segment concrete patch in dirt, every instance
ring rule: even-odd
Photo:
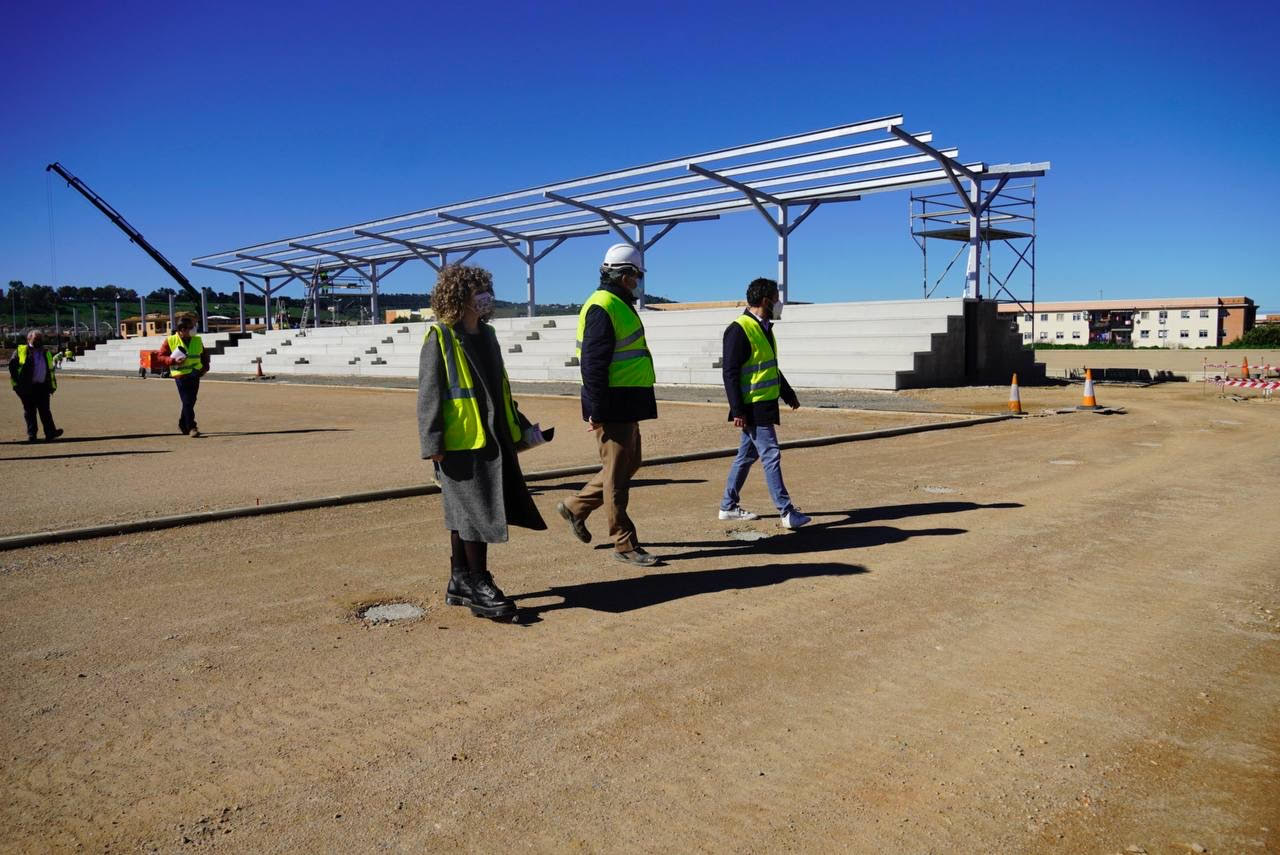
[[[1048,461],[1051,465],[1068,465],[1066,466],[1080,465],[1081,461],[1070,459],[1056,459]]]
[[[757,541],[765,539],[769,536],[765,533],[757,531],[747,530],[749,531],[730,531],[728,534],[730,538],[742,541]]]
[[[425,614],[423,609],[413,604],[404,602],[393,602],[371,605],[362,609],[358,613],[361,619],[371,624],[391,623],[419,619]]]
[[[919,488],[925,492],[935,494],[953,494],[960,491],[950,487],[931,485],[930,485]]]

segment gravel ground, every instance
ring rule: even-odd
[[[379,502],[0,553],[0,789],[0,852],[135,852],[498,851],[1226,853],[1275,852],[1280,825],[1280,568],[1265,523],[1280,498],[1280,402],[1230,400],[1182,385],[1109,391],[1101,403],[1125,407],[1127,415],[1052,415],[783,453],[787,484],[814,524],[786,533],[771,514],[754,523],[721,524],[714,512],[727,461],[709,460],[640,470],[631,501],[643,542],[666,563],[642,573],[611,559],[596,517],[597,545],[578,544],[552,510],[582,479],[537,484],[534,498],[553,527],[492,548],[491,568],[524,610],[521,624],[492,624],[442,602],[449,558],[438,496]],[[132,457],[125,470],[82,475],[58,487],[65,511],[107,516],[135,493],[170,502],[225,468],[249,467],[255,491],[270,486],[269,455],[309,443],[318,469],[349,453],[329,433],[269,434],[281,423],[373,434],[410,400],[394,390],[210,384],[207,418],[263,434],[207,444],[216,457],[185,437],[138,441],[169,453]],[[170,384],[76,379],[54,409],[104,396],[74,419],[77,434],[89,435],[91,416],[147,434],[174,417]],[[644,437],[654,450],[726,439],[719,406],[669,404]],[[941,408],[998,409],[1008,390],[924,390],[917,399]],[[420,621],[372,626],[356,618],[365,605],[406,601],[426,610]],[[1075,402],[1079,388],[1023,390],[1024,408],[1042,414]],[[68,461],[5,460],[10,483],[35,484]],[[392,466],[421,477],[412,443],[392,434],[381,451]],[[800,418],[894,419],[894,415],[801,410],[784,429],[821,428]],[[743,502],[763,513],[769,501],[755,471]],[[363,451],[342,477],[357,481],[375,459]]]

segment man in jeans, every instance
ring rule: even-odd
[[[776,281],[760,278],[751,282],[746,293],[748,308],[726,328],[723,340],[722,374],[730,409],[728,418],[741,432],[739,449],[728,474],[718,519],[744,521],[758,519],[758,515],[740,506],[740,492],[752,465],[758,459],[762,460],[766,482],[784,528],[796,529],[810,522],[810,518],[793,505],[783,481],[780,463],[781,455],[775,428],[780,422],[778,399],[783,400],[794,410],[799,408],[798,399],[779,368],[772,322],[781,316],[783,305]]]
[[[657,418],[653,361],[647,347],[643,324],[635,308],[645,270],[640,252],[628,243],[609,247],[600,270],[600,285],[583,306],[579,318],[577,338],[582,380],[581,399],[583,419],[595,436],[602,468],[580,492],[557,505],[557,513],[568,522],[573,535],[586,544],[592,538],[584,522],[593,511],[604,506],[617,560],[639,567],[651,567],[660,560],[639,545],[637,530],[628,513],[630,480],[642,462],[642,448],[639,421]]]

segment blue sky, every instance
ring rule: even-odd
[[[233,291],[234,277],[189,267],[193,256],[468,198],[878,116],[903,113],[909,130],[934,130],[935,144],[959,146],[962,158],[989,162],[1051,160],[1054,169],[1039,185],[1039,299],[1241,294],[1280,312],[1271,209],[1280,193],[1279,14],[1260,3],[967,4],[730,3],[346,4],[55,3],[11,6],[0,34],[0,97],[6,120],[0,149],[0,280],[80,285],[119,284],[145,291],[171,284],[164,272],[44,166],[57,159],[101,194],[197,283]],[[791,287],[796,300],[912,299],[921,293],[920,256],[907,230],[908,195],[896,192],[821,209],[792,236]],[[774,275],[776,240],[755,214],[741,213],[712,224],[680,226],[649,255],[651,292],[686,300],[736,298],[754,275]],[[572,301],[590,291],[607,238],[584,238],[557,249],[538,268],[540,300]],[[523,267],[512,254],[494,249],[473,259],[494,271],[500,298],[523,299]],[[428,291],[433,271],[415,262],[384,282],[387,291]],[[938,292],[958,294],[959,277]]]

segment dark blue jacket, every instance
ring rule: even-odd
[[[749,361],[751,350],[749,339],[738,323],[728,324],[723,339],[722,364],[723,381],[730,409],[728,417],[730,421],[737,417],[742,417],[748,425],[780,424],[780,415],[778,399],[748,404],[743,401],[740,384],[742,366]],[[780,398],[790,406],[798,406],[798,398],[783,374],[779,365],[780,389]],[[776,353],[776,341],[770,324],[764,331],[767,338]],[[743,313],[760,326],[760,321],[747,309]]]
[[[615,338],[612,323],[607,312],[599,306],[593,306],[588,310],[584,327],[580,366],[582,380],[581,397],[582,417],[598,423],[609,422],[634,422],[657,418],[656,399],[653,387],[629,387],[609,388],[608,371],[614,353]],[[624,300],[634,310],[635,296],[622,285],[601,285],[598,290],[606,290]]]

